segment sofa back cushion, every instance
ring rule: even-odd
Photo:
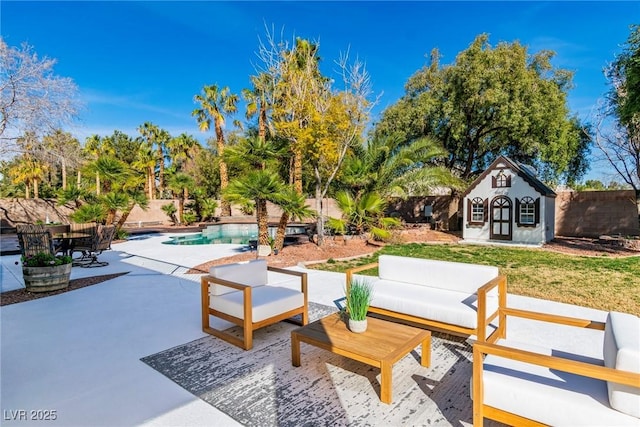
[[[636,373],[640,373],[640,318],[631,314],[616,312],[610,312],[607,317],[605,328],[603,353],[605,366],[608,367]],[[621,412],[640,418],[640,388],[623,385],[608,381],[609,402],[611,407]]]
[[[380,279],[407,283],[474,294],[478,288],[499,275],[498,267],[463,263],[416,258],[388,255],[379,255],[379,275]]]
[[[267,284],[267,261],[262,259],[248,261],[216,266],[210,268],[210,276],[254,287],[257,286],[262,286]],[[230,292],[235,291],[235,289],[216,284],[210,284],[210,293],[213,295],[221,295]]]

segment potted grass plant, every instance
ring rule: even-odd
[[[349,328],[352,332],[359,333],[365,332],[367,327],[367,318],[366,316],[370,305],[373,293],[373,288],[368,282],[358,279],[353,279],[346,291],[346,304],[345,308],[348,319]]]
[[[32,292],[47,292],[66,288],[69,284],[72,262],[72,256],[64,255],[55,256],[44,252],[40,252],[34,255],[26,256],[21,257],[23,277],[27,291]]]

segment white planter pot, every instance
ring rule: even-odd
[[[363,320],[355,320],[349,319],[348,321],[349,330],[355,333],[362,333],[366,331],[367,327],[367,320],[366,318]]]

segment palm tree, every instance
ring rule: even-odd
[[[258,136],[260,140],[265,141],[268,127],[268,111],[270,107],[268,99],[271,92],[269,81],[271,77],[265,73],[258,74],[260,75],[250,77],[253,87],[252,89],[243,89],[242,93],[243,97],[247,102],[245,115],[248,120],[257,114],[258,118]]]
[[[108,138],[102,138],[95,134],[86,139],[85,143],[84,150],[90,157],[97,161],[100,156],[110,156],[115,154],[113,148],[113,147]],[[96,194],[99,195],[102,187],[101,183],[99,170],[94,170],[96,178]]]
[[[226,87],[219,89],[217,85],[212,85],[208,86],[203,86],[203,95],[195,95],[194,100],[200,104],[202,108],[196,109],[192,112],[192,116],[196,117],[200,130],[204,132],[208,131],[211,127],[212,121],[215,129],[217,148],[217,154],[220,160],[220,187],[223,192],[229,184],[227,165],[223,159],[225,142],[224,139],[223,127],[225,122],[225,114],[234,114],[237,110],[236,104],[238,100],[238,96],[230,93],[230,89]],[[221,204],[222,216],[231,216],[231,207],[228,201],[223,199]]]
[[[180,224],[184,222],[183,214],[184,216],[184,207],[185,201],[188,197],[189,188],[193,188],[194,184],[194,180],[187,173],[178,172],[170,178],[169,183],[169,187],[173,192],[178,194],[179,203],[178,210],[178,220]]]
[[[297,219],[301,220],[315,216],[315,211],[306,205],[304,196],[300,195],[293,187],[286,187],[278,196],[276,200],[272,200],[283,210],[278,224],[274,246],[275,249],[279,250],[283,249],[286,230],[289,220],[293,219]]]
[[[267,205],[267,200],[275,200],[283,190],[283,184],[280,178],[276,174],[266,171],[259,170],[252,171],[232,181],[227,188],[223,195],[226,200],[236,203],[242,204],[252,200],[255,204],[256,219],[258,227],[258,245],[269,245]]]
[[[241,169],[249,171],[257,169],[264,170],[276,159],[282,155],[281,150],[278,150],[271,142],[255,137],[242,138],[238,144],[226,148],[225,153],[225,158],[231,164],[239,165]]]
[[[132,165],[136,169],[145,171],[145,176],[146,176],[144,185],[145,191],[148,196],[149,200],[153,200],[155,193],[155,173],[154,169],[156,162],[153,154],[152,147],[147,141],[141,140],[137,153],[136,158]]]
[[[341,234],[346,234],[361,235],[367,232],[371,233],[375,239],[386,239],[390,237],[389,228],[400,225],[400,221],[396,218],[384,217],[386,205],[386,201],[375,192],[368,192],[361,195],[356,198],[350,193],[346,191],[342,191],[337,194],[335,199],[338,206],[341,210],[343,214],[342,218],[330,218],[327,225]]]
[[[122,209],[122,214],[117,223],[116,229],[119,230],[123,227],[129,215],[135,206],[138,205],[145,211],[148,207],[148,200],[144,192],[136,188],[129,191],[128,194],[129,198],[126,207]]]
[[[107,212],[106,217],[106,224],[109,225],[113,224],[114,222],[117,211],[125,209],[129,204],[129,199],[128,195],[120,191],[112,191],[107,193],[102,197],[101,201]]]
[[[172,163],[176,165],[176,170],[184,172],[192,171],[195,167],[193,160],[201,147],[198,142],[193,136],[183,133],[178,136],[173,138],[168,142],[167,146]]]
[[[150,122],[146,122],[138,128],[138,130],[142,136],[142,137],[151,147],[155,147],[155,161],[158,166],[158,192],[161,199],[164,189],[164,174],[167,146],[170,137],[169,133]]]
[[[424,194],[438,187],[461,188],[466,184],[443,166],[442,161],[448,154],[435,140],[425,137],[406,143],[392,137],[385,139],[379,138],[373,139],[363,151],[358,152],[346,159],[340,180],[343,184],[353,192],[356,197],[368,192],[375,192],[383,197],[402,197],[413,194]]]

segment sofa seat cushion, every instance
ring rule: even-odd
[[[616,312],[610,312],[607,317],[605,328],[603,352],[605,366],[612,368],[636,373],[640,373],[640,318],[631,314]],[[609,401],[612,407],[624,413],[640,418],[640,388],[619,384],[612,382],[608,382],[608,391]]]
[[[484,404],[550,425],[593,426],[617,426],[638,425],[638,419],[613,409],[609,404],[606,381],[603,381],[491,355],[487,355],[483,364]],[[497,344],[543,354],[584,361],[586,358],[541,347],[500,339]]]
[[[372,282],[373,290],[373,296],[371,306],[428,319],[474,329],[477,327],[477,295],[473,294],[414,285],[406,283],[384,280],[377,280]],[[498,307],[498,297],[487,296],[487,312],[491,313],[496,311]]]
[[[395,281],[471,294],[477,292],[477,289],[499,275],[498,267],[464,263],[425,259],[388,255],[379,255],[379,279]],[[497,294],[497,290],[493,290],[493,294]]]
[[[262,286],[267,284],[267,262],[263,259],[254,260],[210,267],[209,274],[213,277],[238,283],[250,286]],[[236,291],[235,289],[217,284],[211,283],[209,289],[211,295],[223,295],[223,294]]]
[[[270,318],[285,312],[299,308],[304,306],[304,295],[302,292],[286,288],[273,286],[260,286],[252,288],[252,322],[258,322]],[[244,320],[243,291],[233,291],[210,299],[210,308]]]

